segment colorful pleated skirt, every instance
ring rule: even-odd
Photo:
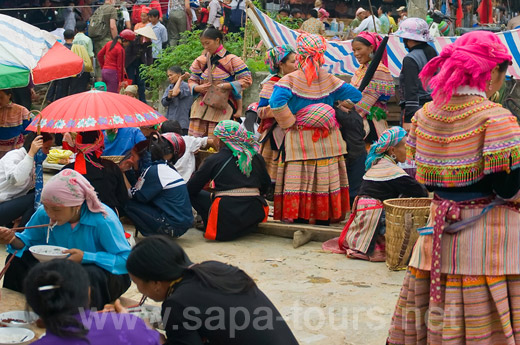
[[[338,222],[344,219],[346,214],[350,209],[347,174],[345,161],[342,155],[330,158],[308,160],[290,161],[284,163],[280,162],[278,166],[274,202],[274,220],[294,220],[299,219]]]

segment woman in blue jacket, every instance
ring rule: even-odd
[[[183,235],[193,224],[193,217],[191,205],[185,181],[173,167],[176,162],[185,153],[185,143],[181,136],[175,133],[166,133],[161,136],[157,133],[153,133],[150,137],[150,143],[149,150],[151,154],[152,164],[142,174],[135,185],[130,190],[131,199],[125,207],[126,214],[134,223],[137,230],[145,236],[157,234],[165,234],[175,237]]]

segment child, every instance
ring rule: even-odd
[[[187,82],[183,81],[190,78],[190,73],[184,73],[180,67],[176,66],[171,66],[167,72],[168,78],[171,84],[169,85],[164,94],[161,101],[162,105],[167,108],[166,118],[169,120],[173,120],[178,122],[182,129],[181,135],[185,136],[188,135],[190,112],[191,106],[193,102],[193,97]]]
[[[134,187],[130,189],[131,200],[127,202],[125,209],[127,215],[133,222],[137,230],[145,236],[160,234],[178,237],[184,234],[191,226],[193,222],[193,217],[190,200],[185,182],[176,170],[172,168],[177,161],[185,153],[185,144],[183,139],[180,135],[173,133],[160,134],[154,132],[150,137],[149,149],[152,161],[151,166],[144,171]]]
[[[153,46],[152,47],[152,56],[155,61],[159,56],[166,44],[167,44],[168,40],[167,30],[163,24],[159,22],[160,14],[158,10],[153,9],[148,12],[148,15],[150,22],[148,25],[152,27],[153,30],[157,37],[157,39],[152,41]]]
[[[185,181],[189,180],[196,169],[196,163],[195,154],[201,149],[213,146],[213,139],[208,139],[208,137],[195,137],[186,135],[182,137],[186,146],[185,154],[175,163],[175,168]],[[161,126],[161,133],[174,133],[181,134],[181,127],[178,121],[167,120]]]
[[[83,267],[79,264],[69,260],[51,260],[53,261],[38,264],[32,268],[27,277],[24,290],[27,303],[39,316],[45,325],[46,333],[33,344],[43,345],[52,344],[63,344],[72,345],[89,343],[94,344],[118,344],[122,343],[130,345],[152,344],[159,345],[159,333],[146,327],[145,323],[135,315],[129,314],[116,314],[112,312],[103,315],[103,322],[97,323],[96,314],[89,309],[90,299],[89,276]],[[120,307],[120,301],[115,302]]]

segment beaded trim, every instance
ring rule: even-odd
[[[458,120],[464,119],[470,116],[475,113],[486,110],[498,107],[501,107],[501,105],[496,103],[488,103],[490,104],[483,105],[472,109],[468,111],[458,115],[451,117],[447,117],[440,115],[431,113],[427,107],[424,108],[425,117],[426,116],[432,119],[446,123],[452,123]],[[472,106],[482,102],[484,99],[479,102],[476,100],[471,102],[477,102],[472,104],[467,103],[463,105],[459,106],[460,107],[464,106],[465,107]],[[447,111],[455,111],[461,109],[450,109]],[[445,110],[444,107],[449,107],[444,105],[443,110]]]
[[[463,104],[457,105],[445,105],[441,107],[442,110],[451,111],[455,111],[464,109],[467,107],[478,104],[482,103],[482,102],[487,99],[483,97],[480,98]]]
[[[463,134],[450,137],[443,137],[431,135],[426,133],[422,131],[417,128],[415,131],[417,137],[420,137],[432,141],[440,143],[448,143],[460,141],[474,136],[486,130],[489,123],[489,121],[484,124],[480,126],[469,132]]]

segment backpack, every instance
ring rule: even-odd
[[[109,30],[107,24],[104,19],[104,11],[102,6],[93,13],[90,19],[88,30],[88,36],[92,39],[97,39],[104,38]]]
[[[244,10],[240,9],[240,5],[243,0],[238,0],[237,4],[235,8],[231,10],[231,16],[230,20],[232,24],[238,27],[241,27],[245,25],[246,19],[246,13]]]

